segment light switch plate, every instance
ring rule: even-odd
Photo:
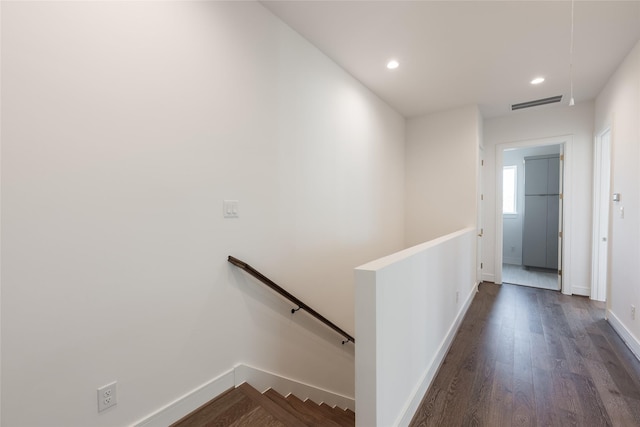
[[[238,218],[239,216],[239,204],[238,200],[224,200],[223,203],[223,217],[226,218]]]

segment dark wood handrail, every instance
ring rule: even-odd
[[[344,344],[349,341],[355,344],[355,339],[342,329],[330,321],[296,297],[281,287],[264,275],[246,263],[232,256],[228,256],[228,261],[237,267],[245,271],[272,289],[298,306],[297,310],[292,308],[291,312],[294,313],[300,309],[303,309],[320,321],[347,339],[342,342]]]

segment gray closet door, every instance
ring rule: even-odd
[[[560,193],[559,164],[559,157],[548,158],[548,165],[547,188],[547,194],[555,195]]]
[[[547,182],[549,163],[547,158],[540,159],[526,159],[525,172],[525,195],[536,195],[547,194],[548,183]]]
[[[523,226],[523,265],[528,266],[545,268],[547,264],[547,221],[548,215],[547,200],[548,196],[544,195],[530,195],[525,197],[525,214]]]
[[[527,266],[554,269],[558,269],[559,194],[560,187],[559,156],[534,156],[525,158],[525,204],[523,226],[523,265]]]

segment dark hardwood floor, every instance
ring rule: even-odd
[[[565,296],[558,292],[519,286],[482,283],[476,296],[432,385],[425,396],[410,426],[640,426],[640,364],[604,318],[604,304],[591,301],[587,297]]]

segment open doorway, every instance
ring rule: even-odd
[[[572,135],[559,136],[541,139],[496,144],[495,181],[496,187],[495,192],[496,238],[495,245],[494,268],[495,274],[494,279],[495,283],[503,283],[503,258],[510,255],[512,244],[505,243],[503,236],[504,230],[503,182],[504,166],[503,158],[512,150],[554,146],[560,146],[558,164],[558,185],[562,192],[558,196],[558,230],[556,230],[557,254],[557,270],[553,276],[556,284],[550,286],[546,286],[568,295],[572,295],[571,282],[571,245],[562,242],[571,242],[571,223],[565,223],[562,218],[571,217],[571,171]],[[520,180],[525,182],[524,169],[524,164],[520,162],[521,173]],[[518,265],[512,256],[505,264]],[[520,214],[524,217],[524,201],[522,201]],[[526,190],[521,187],[520,196],[525,196]],[[531,156],[540,155],[545,156],[539,153],[530,153]],[[543,235],[542,230],[538,230],[539,238]],[[549,268],[550,272],[554,272],[555,268]],[[554,148],[554,154],[558,152],[557,148]],[[536,283],[524,283],[531,286]],[[520,265],[527,262],[521,260]],[[543,234],[547,236],[547,229]],[[514,252],[518,252],[517,245]],[[553,250],[546,253],[552,254]],[[535,272],[536,268],[530,269]],[[550,227],[550,232],[554,229]]]
[[[502,212],[503,232],[502,283],[514,284],[553,290],[560,290],[559,259],[560,254],[561,208],[562,183],[561,178],[561,159],[563,148],[561,144],[507,149],[503,151],[503,184],[502,193],[503,207]]]

